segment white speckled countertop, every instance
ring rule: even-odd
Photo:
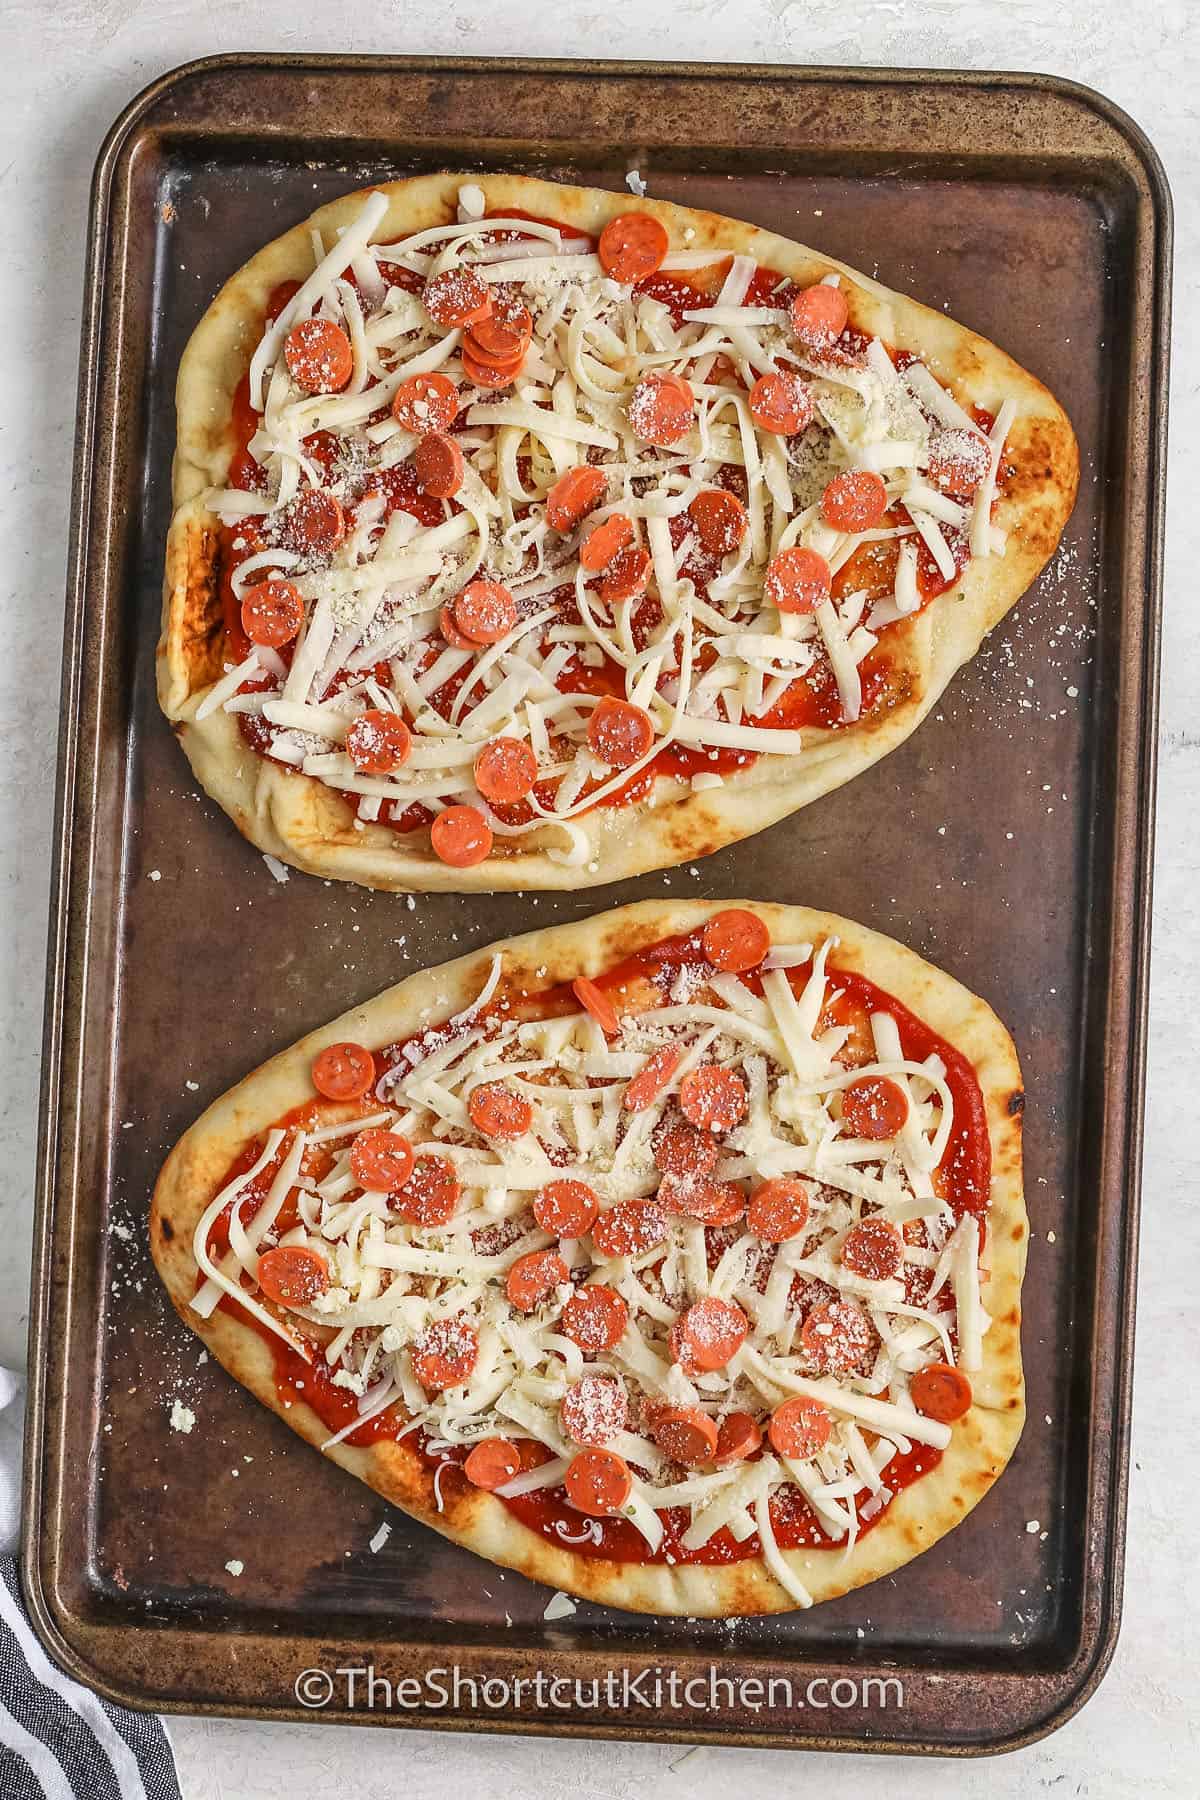
[[[170,66],[209,52],[248,49],[554,56],[628,54],[642,58],[1022,69],[1060,73],[1101,89],[1147,128],[1165,162],[1177,204],[1176,320],[1189,321],[1200,281],[1200,169],[1193,154],[1200,68],[1200,16],[1188,0],[651,0],[561,0],[540,7],[523,0],[359,0],[344,9],[295,0],[9,0],[0,81],[0,314],[9,324],[0,419],[0,1019],[0,1361],[23,1362],[63,587],[84,235],[91,161],[108,123],[138,88]],[[1200,1212],[1190,1212],[1200,1170],[1190,1129],[1200,1037],[1200,832],[1200,736],[1188,701],[1200,684],[1200,635],[1192,557],[1200,557],[1200,513],[1191,494],[1190,431],[1200,428],[1200,351],[1181,328],[1174,343],[1174,455],[1168,541],[1154,983],[1134,1450],[1124,1631],[1110,1675],[1085,1711],[1047,1741],[998,1761],[953,1764],[579,1743],[178,1720],[171,1723],[186,1800],[294,1800],[352,1790],[359,1800],[435,1797],[479,1789],[547,1800],[610,1800],[649,1793],[706,1800],[738,1787],[853,1794],[856,1800],[938,1795],[1186,1796],[1197,1793],[1200,1565],[1176,1525],[1193,1514],[1200,1450],[1169,1399],[1200,1356],[1200,1315],[1178,1285],[1178,1272],[1200,1263]]]

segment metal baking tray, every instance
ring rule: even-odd
[[[72,530],[33,1299],[24,1581],[40,1634],[64,1668],[112,1698],[165,1710],[758,1744],[974,1753],[1020,1744],[1057,1725],[1093,1691],[1114,1649],[1121,1600],[1145,1026],[1171,223],[1168,192],[1154,152],[1130,121],[1096,94],[1045,77],[847,70],[233,56],[198,62],[153,84],[114,124],[95,171]],[[155,704],[153,670],[173,434],[173,380],[183,344],[220,283],[260,245],[355,184],[446,167],[517,169],[620,189],[636,168],[656,195],[749,219],[823,247],[993,337],[1048,383],[1070,410],[1084,453],[1080,501],[1055,562],[908,743],[842,791],[708,861],[584,895],[402,898],[294,876],[283,886],[196,786]],[[159,1161],[202,1107],[274,1050],[409,972],[511,932],[678,890],[818,903],[899,936],[989,998],[1013,1029],[1026,1068],[1030,1250],[1024,1335],[1030,1423],[1009,1470],[968,1521],[898,1575],[812,1612],[730,1622],[657,1621],[590,1606],[546,1622],[547,1592],[441,1541],[326,1464],[209,1361],[175,1319],[150,1265],[144,1225]],[[623,1692],[550,1690],[548,1680],[658,1669],[664,1687]],[[459,1666],[445,1703],[379,1684]],[[529,1680],[543,1670],[544,1690],[469,1689],[466,1679]]]

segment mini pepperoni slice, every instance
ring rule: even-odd
[[[611,607],[640,597],[646,590],[652,565],[648,551],[637,545],[627,545],[614,556],[604,569],[600,587],[601,599]]]
[[[829,564],[820,553],[806,546],[792,546],[776,555],[768,564],[764,580],[764,598],[783,613],[808,614],[814,612],[820,604],[830,598],[832,576]]]
[[[556,1251],[542,1250],[523,1255],[512,1264],[506,1274],[506,1294],[510,1303],[521,1313],[531,1313],[561,1285],[569,1280],[569,1271],[566,1263]]]
[[[650,1056],[644,1066],[627,1083],[622,1103],[626,1110],[641,1111],[651,1106],[668,1086],[683,1053],[679,1046],[665,1045]]]
[[[644,758],[654,745],[654,726],[651,717],[643,708],[631,702],[605,696],[596,705],[589,720],[587,732],[588,744],[598,759],[615,769],[627,768]]]
[[[754,421],[762,429],[778,435],[794,435],[806,429],[815,414],[809,389],[798,376],[787,371],[775,370],[759,377],[750,389],[749,406]]]
[[[528,308],[519,301],[499,307],[493,300],[493,310],[489,315],[472,323],[468,335],[472,347],[484,361],[493,361],[502,364],[514,358],[523,356],[532,338],[533,322]]]
[[[654,1248],[665,1240],[667,1233],[666,1215],[658,1205],[651,1201],[628,1200],[619,1202],[598,1218],[592,1230],[592,1241],[598,1254],[604,1258],[638,1255]]]
[[[600,1447],[590,1447],[582,1450],[573,1458],[567,1469],[564,1482],[567,1499],[574,1508],[588,1516],[607,1517],[617,1513],[627,1502],[632,1491],[632,1476],[626,1461],[616,1452]]]
[[[580,977],[572,981],[572,991],[582,1006],[600,1027],[605,1036],[615,1036],[619,1030],[619,1021],[615,1008],[606,994],[590,978]]]
[[[321,318],[310,318],[299,323],[288,332],[284,342],[284,357],[288,370],[297,386],[309,394],[335,393],[347,386],[353,372],[354,356],[349,337],[337,324]]]
[[[846,1086],[842,1093],[841,1120],[847,1131],[858,1137],[874,1141],[893,1139],[901,1131],[908,1117],[909,1106],[905,1093],[898,1083],[886,1077],[864,1077]]]
[[[461,357],[464,374],[472,385],[489,391],[499,391],[511,385],[520,371],[523,358],[518,358],[509,363],[501,364],[486,362],[472,354],[468,343],[464,343],[461,353]]]
[[[835,1375],[848,1374],[859,1368],[872,1349],[875,1339],[870,1321],[861,1307],[852,1302],[840,1300],[817,1304],[810,1309],[801,1328],[800,1339],[808,1358],[820,1372]]]
[[[768,1427],[768,1438],[773,1448],[781,1455],[794,1460],[809,1460],[828,1442],[833,1422],[830,1412],[821,1401],[805,1396],[796,1396],[782,1403],[772,1414]]]
[[[714,1371],[727,1365],[744,1343],[749,1331],[749,1322],[744,1312],[735,1304],[706,1295],[689,1307],[681,1316],[681,1335],[688,1348],[692,1364],[700,1371]]]
[[[601,233],[598,244],[598,252],[602,267],[612,280],[627,285],[646,279],[659,270],[669,250],[669,237],[665,227],[655,216],[640,212],[630,212],[610,220]]]
[[[447,375],[434,372],[414,376],[401,384],[392,399],[392,415],[401,426],[419,435],[448,432],[458,416],[459,400],[457,386]]]
[[[825,486],[821,501],[821,514],[824,521],[834,529],[855,533],[871,529],[880,523],[888,509],[887,490],[881,476],[870,470],[846,470],[837,475]]]
[[[481,579],[472,581],[452,601],[455,622],[462,634],[476,644],[490,645],[499,642],[513,629],[518,617],[516,603],[509,589],[499,582]]]
[[[290,582],[277,577],[250,586],[244,593],[241,605],[241,623],[246,636],[252,644],[273,648],[280,648],[295,638],[304,622],[306,608],[299,590]]]
[[[461,1193],[461,1184],[456,1170],[449,1160],[435,1154],[423,1154],[416,1157],[410,1174],[396,1197],[395,1206],[406,1222],[425,1229],[433,1229],[446,1224],[454,1215]]]
[[[432,848],[439,859],[453,867],[462,868],[474,866],[486,860],[492,849],[493,833],[485,817],[476,807],[461,804],[447,807],[435,817],[430,828]]]
[[[471,1122],[481,1134],[499,1141],[515,1141],[527,1133],[533,1121],[533,1108],[530,1102],[501,1080],[481,1083],[471,1090],[467,1105]]]
[[[721,1182],[705,1178],[683,1178],[667,1175],[660,1184],[657,1196],[659,1203],[668,1207],[672,1212],[695,1220],[707,1226],[720,1227],[731,1225],[740,1220],[746,1209],[745,1197],[738,1183],[731,1181]]]
[[[952,428],[934,432],[929,442],[925,472],[927,480],[944,493],[959,500],[970,499],[990,469],[991,448],[986,438],[974,431]]]
[[[718,1429],[713,1420],[698,1407],[680,1406],[665,1406],[655,1410],[651,1432],[654,1441],[671,1460],[687,1467],[695,1467],[711,1460],[718,1443]]]
[[[707,921],[702,933],[702,945],[706,958],[713,967],[723,972],[739,974],[758,966],[770,950],[771,941],[769,929],[759,916],[744,909],[730,908],[717,913]]]
[[[793,332],[803,347],[818,354],[828,351],[844,331],[849,320],[849,309],[844,295],[839,287],[820,283],[797,292],[790,302],[790,318]]]
[[[602,468],[585,464],[568,470],[556,480],[546,496],[545,519],[551,529],[564,533],[573,529],[602,501],[607,489],[607,479]]]
[[[460,489],[464,480],[465,466],[462,450],[452,437],[438,433],[429,433],[421,438],[413,454],[413,464],[418,482],[423,492],[433,498],[446,499],[453,497]]]
[[[574,1240],[585,1237],[591,1230],[600,1211],[600,1201],[593,1189],[585,1183],[577,1180],[564,1178],[548,1182],[534,1199],[532,1211],[539,1228],[562,1240]],[[581,1293],[596,1291],[585,1289]]]
[[[588,1373],[569,1388],[560,1405],[559,1420],[564,1434],[574,1443],[585,1446],[602,1447],[625,1428],[628,1412],[628,1398],[623,1382],[613,1378]]]
[[[476,270],[459,264],[431,277],[425,282],[422,297],[426,309],[436,324],[446,329],[462,328],[484,318],[492,311],[492,305],[488,285]]]
[[[949,1425],[961,1419],[972,1406],[973,1397],[969,1378],[953,1365],[935,1361],[915,1372],[910,1381],[910,1398],[917,1411],[938,1422]]]
[[[346,1101],[359,1098],[369,1090],[375,1080],[375,1064],[371,1052],[357,1043],[346,1041],[327,1046],[315,1059],[311,1071],[311,1079],[318,1093],[331,1100]]]
[[[614,1348],[624,1334],[628,1318],[628,1305],[618,1291],[606,1284],[596,1283],[578,1288],[564,1306],[560,1319],[561,1331],[586,1354],[602,1354]]]
[[[370,1128],[360,1133],[352,1143],[349,1155],[349,1170],[355,1181],[366,1191],[392,1193],[402,1188],[412,1175],[415,1159],[412,1145],[404,1135],[384,1128]]]
[[[476,786],[485,799],[494,804],[512,804],[524,798],[534,787],[537,779],[537,759],[530,745],[523,740],[505,736],[491,741],[476,757],[473,769]]]
[[[481,647],[462,633],[455,622],[452,606],[448,603],[441,607],[439,615],[439,628],[443,637],[450,646],[461,650],[476,651]]]
[[[737,496],[722,488],[702,489],[689,504],[688,511],[705,552],[714,557],[724,557],[736,551],[749,525],[745,507]]]
[[[876,1281],[889,1280],[897,1274],[903,1264],[903,1242],[897,1229],[884,1219],[872,1218],[861,1222],[849,1231],[842,1243],[840,1259],[843,1266],[864,1279]]]
[[[260,1290],[267,1299],[280,1306],[295,1307],[310,1305],[316,1297],[328,1291],[330,1284],[329,1268],[325,1257],[309,1247],[300,1245],[279,1245],[264,1252],[259,1259],[257,1279]]]
[[[464,1475],[475,1486],[486,1491],[494,1491],[509,1482],[520,1471],[520,1455],[516,1446],[507,1439],[497,1437],[483,1440],[472,1447],[463,1464]]]
[[[412,735],[405,721],[397,714],[379,709],[368,709],[356,716],[347,733],[346,750],[355,768],[365,774],[381,776],[390,773],[404,765],[411,754]]]
[[[692,427],[694,415],[694,397],[691,387],[678,375],[656,372],[643,377],[635,386],[628,405],[629,423],[636,437],[643,442],[660,447],[667,447],[679,441]]]
[[[634,532],[633,524],[628,515],[618,512],[610,515],[594,527],[581,546],[579,556],[582,566],[592,572],[599,572],[606,568],[620,550],[632,543]]]
[[[660,1135],[654,1147],[654,1157],[657,1168],[664,1173],[686,1181],[709,1176],[715,1168],[720,1154],[719,1148],[711,1134],[687,1122],[679,1121]]]
[[[766,1181],[752,1194],[747,1211],[747,1228],[765,1243],[780,1243],[795,1237],[804,1229],[809,1217],[810,1203],[808,1190],[802,1182],[793,1178],[783,1177]]]
[[[336,497],[321,489],[309,488],[300,493],[285,510],[281,533],[286,544],[302,553],[322,556],[331,554],[343,540],[346,534],[345,513]]]
[[[740,1411],[729,1414],[720,1423],[716,1450],[712,1459],[716,1467],[721,1468],[733,1465],[754,1455],[762,1445],[762,1433],[753,1415]]]
[[[478,1357],[479,1342],[477,1330],[464,1312],[433,1321],[411,1346],[410,1355],[414,1374],[426,1392],[438,1392],[461,1385],[470,1378]]]
[[[745,1081],[733,1071],[712,1065],[705,1065],[691,1070],[683,1077],[680,1087],[680,1104],[685,1117],[693,1124],[714,1133],[724,1133],[736,1126],[745,1115],[748,1103]]]

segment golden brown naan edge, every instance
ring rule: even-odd
[[[328,241],[355,216],[367,191],[387,193],[390,207],[375,236],[385,241],[455,219],[458,188],[467,180],[483,189],[489,209],[512,207],[597,233],[609,219],[631,208],[629,196],[516,176],[449,173],[390,183],[333,201],[260,251],[221,290],[184,350],[177,386],[177,439],[158,669],[159,698],[202,785],[256,847],[310,873],[395,890],[497,891],[583,887],[682,863],[752,834],[843,784],[903,742],[997,622],[1031,585],[1054,551],[1075,500],[1078,450],[1067,416],[1045,387],[997,347],[946,317],[809,248],[721,215],[647,199],[635,203],[664,221],[675,249],[714,249],[714,260],[741,252],[805,285],[836,269],[845,277],[852,324],[922,358],[961,403],[995,410],[1011,395],[1021,408],[1004,455],[1013,472],[995,518],[1010,535],[1005,556],[973,561],[957,587],[887,634],[896,668],[890,707],[849,728],[814,731],[801,757],[762,757],[727,776],[722,787],[692,794],[688,782],[659,783],[656,804],[594,809],[575,821],[591,837],[591,852],[583,866],[564,867],[527,839],[497,839],[491,857],[471,869],[453,869],[434,856],[425,831],[402,835],[375,823],[356,828],[346,802],[319,781],[261,759],[243,743],[235,717],[220,710],[196,722],[195,707],[222,670],[223,629],[216,571],[217,523],[200,496],[225,480],[232,452],[231,400],[258,339],[268,297],[280,281],[303,278],[312,267],[311,227]]]
[[[984,1365],[972,1378],[975,1402],[935,1468],[899,1494],[883,1518],[853,1549],[786,1551],[790,1565],[816,1600],[833,1598],[901,1567],[957,1525],[1001,1474],[1021,1434],[1025,1413],[1020,1341],[1020,1295],[1029,1232],[1021,1179],[1022,1085],[1016,1050],[1006,1029],[985,1002],[907,948],[851,921],[808,908],[737,901],[764,919],[777,943],[840,939],[830,964],[863,973],[963,1052],[975,1066],[986,1104],[993,1168],[987,1235],[985,1304],[994,1321],[984,1340]],[[280,1053],[213,1104],[189,1130],[164,1164],[153,1198],[149,1235],[154,1259],[177,1310],[229,1372],[317,1449],[330,1434],[318,1416],[300,1401],[285,1409],[276,1394],[272,1351],[254,1328],[223,1308],[205,1322],[187,1308],[198,1279],[191,1246],[195,1226],[234,1158],[254,1136],[313,1095],[309,1075],[312,1059],[325,1045],[349,1038],[377,1050],[467,1005],[482,988],[495,950],[504,953],[501,995],[535,991],[582,973],[596,975],[663,937],[696,929],[721,908],[713,903],[650,901],[510,939],[410,977]],[[791,1609],[795,1603],[758,1557],[725,1566],[622,1563],[576,1555],[524,1527],[494,1495],[452,1484],[439,1512],[430,1472],[407,1444],[386,1442],[362,1449],[339,1443],[326,1454],[389,1501],[482,1557],[584,1598],[631,1611],[720,1617]]]

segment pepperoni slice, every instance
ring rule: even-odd
[[[806,429],[815,414],[809,389],[798,376],[784,370],[776,370],[760,376],[749,390],[749,405],[752,417],[760,428],[777,435],[794,435]]]
[[[516,1446],[507,1439],[497,1437],[483,1440],[472,1447],[462,1466],[465,1477],[475,1486],[491,1493],[513,1479],[520,1469],[520,1455]]]
[[[589,1185],[575,1179],[559,1179],[549,1182],[540,1190],[533,1203],[534,1217],[540,1228],[561,1240],[574,1240],[584,1237],[591,1231],[600,1210],[600,1199]],[[593,1289],[582,1289],[581,1294],[598,1291]]]
[[[646,279],[658,271],[668,252],[669,238],[666,228],[655,216],[641,212],[630,212],[610,220],[601,233],[598,244],[598,253],[603,269],[616,282],[627,286]]]
[[[954,428],[934,431],[929,443],[925,473],[927,480],[944,493],[959,500],[970,499],[988,472],[991,461],[991,447],[983,436],[973,431]]]
[[[421,490],[432,498],[448,499],[458,492],[464,480],[465,466],[462,451],[453,438],[440,433],[430,433],[421,438],[413,454],[413,464]]]
[[[599,1026],[606,1037],[616,1036],[620,1028],[616,1010],[606,994],[589,978],[579,977],[572,981],[572,991],[583,1007]]]
[[[530,745],[523,740],[506,736],[495,739],[483,748],[475,760],[473,772],[476,786],[483,797],[493,804],[512,804],[525,797],[535,786],[537,775],[537,759]]]
[[[875,1340],[872,1326],[864,1310],[853,1302],[837,1300],[813,1306],[804,1320],[800,1335],[801,1344],[810,1361],[820,1372],[835,1375],[849,1374],[859,1368],[872,1349]]]
[[[453,608],[449,603],[441,607],[439,615],[439,628],[443,637],[450,646],[461,650],[476,651],[481,647],[461,632],[454,620]]]
[[[614,768],[621,769],[629,767],[647,755],[654,743],[654,726],[650,716],[641,706],[605,695],[596,705],[589,720],[587,734],[588,744],[598,759]]]
[[[280,578],[272,578],[249,587],[244,593],[241,605],[241,623],[246,636],[252,644],[277,648],[293,641],[304,622],[305,614],[304,601],[298,589],[290,582]]]
[[[512,630],[517,621],[516,603],[509,589],[499,582],[487,580],[474,580],[467,585],[452,602],[455,622],[462,634],[476,644],[490,645],[499,642]]]
[[[330,555],[347,535],[344,512],[336,497],[320,489],[309,488],[300,493],[286,509],[281,532],[286,543],[300,552],[315,555]]]
[[[709,1296],[697,1301],[682,1314],[680,1323],[682,1340],[686,1344],[693,1366],[700,1371],[713,1371],[725,1367],[737,1353],[749,1333],[749,1322],[741,1308],[732,1303]]]
[[[456,1170],[449,1160],[435,1154],[424,1154],[416,1157],[410,1174],[396,1198],[396,1208],[407,1223],[426,1229],[437,1228],[446,1224],[454,1215],[461,1193],[461,1184]]]
[[[601,468],[584,464],[569,470],[557,479],[547,494],[545,510],[546,522],[552,529],[564,533],[573,529],[602,501],[607,489],[607,478]]]
[[[487,390],[498,391],[511,386],[521,367],[523,356],[510,363],[497,363],[487,362],[471,353],[468,340],[462,347],[461,357],[464,374],[474,386]]]
[[[310,318],[299,323],[288,332],[284,342],[284,357],[288,370],[297,386],[309,394],[335,393],[346,387],[353,373],[354,357],[350,339],[337,324],[321,318]]]
[[[619,1202],[598,1218],[592,1230],[593,1245],[601,1257],[609,1258],[642,1254],[663,1242],[667,1235],[667,1219],[661,1207],[651,1201],[629,1200]]]
[[[769,929],[759,916],[744,909],[730,908],[713,915],[707,922],[702,933],[702,944],[705,956],[711,965],[720,971],[737,974],[745,972],[760,965],[770,949],[771,942]]]
[[[649,1108],[669,1084],[683,1053],[681,1048],[675,1045],[665,1045],[650,1056],[644,1066],[627,1083],[622,1103],[625,1109],[636,1112]]]
[[[678,375],[655,372],[644,377],[636,384],[628,405],[629,423],[636,437],[645,443],[667,448],[686,435],[692,426],[694,414],[694,396],[690,385]]]
[[[836,475],[825,487],[821,502],[822,519],[832,527],[843,532],[860,532],[878,526],[888,509],[887,490],[881,476],[871,470],[847,470]]]
[[[718,1444],[718,1429],[713,1420],[699,1408],[679,1406],[657,1408],[651,1430],[652,1438],[670,1459],[687,1467],[694,1467],[711,1460]]]
[[[710,1175],[714,1169],[719,1158],[719,1148],[711,1134],[681,1120],[660,1135],[654,1147],[654,1160],[660,1171],[683,1180],[692,1180]]]
[[[889,1280],[897,1274],[903,1264],[903,1244],[899,1233],[893,1225],[879,1217],[863,1221],[851,1229],[843,1241],[840,1257],[843,1266],[864,1279],[876,1281]]]
[[[752,1195],[747,1211],[747,1228],[765,1243],[781,1243],[798,1235],[806,1226],[810,1210],[809,1192],[803,1182],[787,1177],[767,1180]]]
[[[566,1472],[564,1486],[568,1501],[577,1510],[589,1516],[606,1517],[618,1513],[627,1502],[632,1491],[632,1476],[626,1461],[614,1451],[598,1447],[590,1447],[582,1450],[573,1458]]]
[[[438,858],[452,867],[463,868],[474,866],[486,860],[492,849],[493,834],[483,814],[475,807],[461,804],[447,807],[434,818],[431,827],[431,845]]]
[[[624,1334],[628,1318],[628,1305],[618,1291],[605,1284],[598,1283],[579,1287],[564,1306],[560,1319],[561,1331],[586,1354],[602,1354],[614,1348]]]
[[[428,1392],[438,1392],[461,1385],[469,1379],[477,1361],[479,1345],[478,1333],[466,1313],[436,1320],[430,1324],[412,1346],[410,1352],[413,1371],[421,1385]]]
[[[764,579],[764,597],[782,613],[809,614],[830,597],[832,576],[829,564],[817,551],[805,546],[793,546],[777,554],[768,565]]]
[[[894,1139],[906,1124],[909,1108],[907,1097],[897,1082],[885,1077],[865,1077],[848,1085],[842,1092],[841,1119],[846,1129],[858,1137],[873,1141]]]
[[[672,1212],[695,1220],[707,1226],[718,1227],[731,1225],[740,1220],[746,1208],[745,1197],[739,1185],[733,1181],[720,1182],[705,1178],[680,1178],[673,1176],[664,1176],[657,1193],[658,1203],[668,1206]]]
[[[460,264],[431,277],[425,282],[422,297],[426,309],[436,324],[446,329],[459,328],[480,321],[490,313],[492,305],[487,283],[474,269]]]
[[[258,1288],[267,1299],[280,1306],[295,1307],[310,1305],[317,1296],[328,1291],[330,1285],[329,1266],[324,1256],[309,1247],[300,1245],[280,1245],[267,1250],[260,1256],[257,1273]]]
[[[716,1450],[712,1460],[717,1468],[723,1468],[747,1459],[758,1451],[762,1442],[762,1432],[753,1416],[747,1412],[740,1411],[729,1414],[720,1423]]]
[[[532,317],[524,303],[517,301],[500,308],[493,303],[493,311],[486,317],[471,324],[468,336],[472,350],[477,352],[482,360],[502,364],[514,359],[522,359],[532,339],[533,324]]]
[[[582,566],[592,572],[603,571],[621,549],[632,543],[634,534],[633,522],[626,514],[618,512],[610,515],[594,527],[581,546],[579,556]]]
[[[844,331],[849,320],[849,309],[844,295],[839,287],[821,283],[799,291],[793,296],[790,306],[790,316],[793,333],[805,348],[818,354],[828,351]]]
[[[374,1192],[393,1193],[402,1188],[413,1173],[415,1159],[412,1145],[404,1135],[384,1128],[371,1128],[360,1133],[351,1145],[349,1156],[349,1172],[362,1189]]]
[[[910,1397],[915,1408],[925,1416],[945,1424],[952,1424],[963,1417],[972,1405],[973,1397],[970,1381],[960,1370],[949,1364],[934,1361],[914,1373],[910,1382]]]
[[[405,721],[397,714],[379,709],[367,709],[355,718],[347,733],[346,749],[356,769],[368,775],[385,775],[403,766],[411,755],[412,735]]]
[[[315,1059],[311,1071],[311,1079],[318,1093],[331,1100],[346,1101],[359,1098],[367,1092],[375,1080],[375,1064],[371,1052],[357,1043],[346,1041],[327,1046]]]
[[[652,564],[650,554],[642,546],[628,545],[615,555],[605,568],[600,585],[600,596],[607,605],[614,606],[640,597],[646,590]]]
[[[688,1071],[680,1084],[680,1104],[685,1117],[693,1124],[714,1133],[724,1133],[736,1126],[746,1113],[748,1101],[745,1081],[732,1070],[708,1065]]]
[[[471,1122],[481,1134],[499,1141],[515,1141],[527,1133],[533,1121],[533,1106],[528,1100],[501,1081],[482,1082],[471,1090],[467,1105]]]
[[[435,372],[415,375],[400,385],[392,399],[392,415],[401,426],[419,435],[430,433],[444,434],[449,431],[458,415],[459,401],[457,386],[447,375]]]
[[[561,1285],[569,1280],[569,1270],[563,1258],[555,1251],[543,1250],[530,1253],[521,1257],[510,1266],[506,1278],[506,1294],[510,1303],[521,1313],[531,1313]]]
[[[724,557],[736,551],[747,529],[748,519],[745,507],[735,495],[724,489],[714,488],[700,491],[689,504],[688,513],[696,529],[704,552],[714,557]]]
[[[561,1402],[559,1417],[563,1433],[576,1444],[587,1446],[603,1446],[625,1428],[628,1412],[628,1397],[623,1383],[616,1379],[588,1373],[571,1386]]]
[[[796,1396],[782,1403],[772,1414],[768,1427],[768,1438],[773,1448],[782,1456],[801,1461],[810,1459],[827,1443],[832,1429],[832,1417],[826,1406],[818,1400],[804,1396]]]

